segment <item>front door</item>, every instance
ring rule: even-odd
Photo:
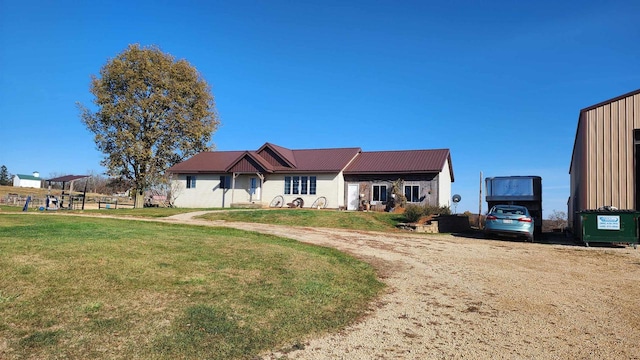
[[[261,199],[261,181],[260,179],[256,177],[251,177],[253,178],[250,178],[249,201],[260,201]]]
[[[348,184],[348,193],[347,206],[347,210],[358,210],[359,192],[359,185],[357,184]]]

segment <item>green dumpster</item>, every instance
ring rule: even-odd
[[[638,239],[638,220],[640,217],[640,212],[633,210],[588,210],[577,212],[581,220],[581,240],[587,246],[591,243],[624,243],[632,245],[637,249]]]

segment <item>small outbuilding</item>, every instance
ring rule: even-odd
[[[87,189],[87,182],[85,181],[83,192],[74,192],[74,185],[75,181],[88,178],[88,175],[66,175],[47,180],[49,189],[51,189],[51,183],[61,183],[61,190],[60,197],[58,200],[58,208],[76,209],[80,209],[84,210],[85,201]],[[69,184],[68,188],[65,184]]]
[[[15,187],[42,188],[42,180],[40,176],[39,172],[36,171],[31,175],[18,174],[14,175],[13,182],[13,186]]]
[[[568,210],[569,224],[574,230],[580,228],[578,212],[608,206],[628,210],[640,210],[640,167],[638,163],[640,156],[640,89],[582,109],[579,114],[576,134],[570,166],[570,196],[568,200]]]

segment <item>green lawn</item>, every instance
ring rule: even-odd
[[[128,217],[153,218],[166,217],[178,214],[206,210],[222,210],[220,209],[176,208],[156,207],[152,207],[137,209],[130,208],[104,209],[68,210],[45,211],[41,211],[36,208],[30,207],[27,212],[32,212],[49,213],[56,212],[68,214],[80,214],[103,215],[124,216]],[[0,211],[9,212],[22,212],[23,206],[14,206],[0,205]],[[235,210],[233,209],[224,209],[227,210]]]
[[[276,210],[255,210],[247,211],[215,212],[204,215],[199,218],[210,220],[219,220],[260,223],[295,226],[322,227],[377,231],[386,231],[395,230],[395,224],[405,221],[402,214],[398,214],[382,212],[351,212],[328,210],[286,209],[280,209]]]
[[[0,205],[0,212],[22,212],[23,207],[21,206],[14,206]]]
[[[111,359],[152,358],[173,359],[177,358],[218,359],[251,358],[264,350],[295,346],[310,335],[339,329],[361,316],[370,302],[384,288],[369,265],[332,249],[312,246],[285,239],[237,230],[96,218],[83,218],[45,214],[8,214],[3,210],[0,221],[0,359],[42,358]]]
[[[157,218],[162,217],[166,217],[178,214],[206,210],[222,210],[220,209],[188,208],[177,208],[155,207],[147,207],[145,208],[140,208],[136,209],[132,208],[104,209],[76,210],[61,210],[63,211],[73,213],[81,213],[95,215],[110,215],[117,216]]]
[[[207,220],[220,220],[244,222],[264,223],[280,225],[338,228],[357,230],[382,231],[395,231],[397,223],[408,221],[401,214],[382,212],[351,212],[332,210],[294,209],[248,209],[236,208],[214,209],[174,208],[144,208],[140,209],[122,208],[124,209],[62,210],[57,212],[99,215],[108,215],[138,218],[161,218],[183,213],[202,211],[215,211],[200,217]],[[19,212],[23,209],[19,207],[3,206],[0,211],[13,212]],[[29,209],[29,212],[41,212],[35,209]]]

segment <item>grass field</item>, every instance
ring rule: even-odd
[[[15,187],[11,185],[0,185],[0,197],[5,197],[9,194],[17,194],[23,196],[39,196],[43,197],[46,196],[49,191],[48,189],[42,188],[36,189],[38,188],[33,188]],[[56,194],[60,192],[60,190],[54,190]]]
[[[235,230],[108,219],[36,214],[11,214],[2,209],[0,222],[0,359],[44,358],[153,359],[195,358],[220,359],[251,358],[265,349],[293,347],[309,335],[339,329],[360,316],[383,287],[370,266],[340,252],[280,238]]]

